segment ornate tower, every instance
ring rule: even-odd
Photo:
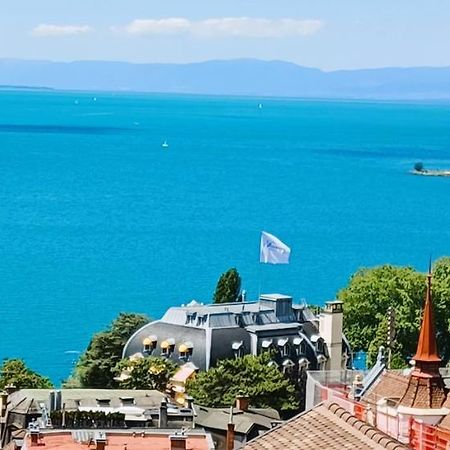
[[[425,302],[419,339],[415,356],[413,358],[415,365],[409,379],[408,387],[399,405],[409,408],[430,409],[438,409],[442,407],[446,399],[446,391],[443,380],[439,371],[439,367],[441,360],[438,354],[432,304],[432,276],[430,267],[427,277],[427,286]]]

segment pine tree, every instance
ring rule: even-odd
[[[218,281],[214,295],[213,299],[215,303],[226,303],[240,301],[241,299],[240,292],[241,284],[241,280],[240,276],[238,272],[235,268],[231,268],[226,272],[221,275]]]

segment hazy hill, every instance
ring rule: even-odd
[[[44,61],[0,60],[0,85],[29,86],[44,86],[55,89],[132,91],[237,95],[345,98],[412,99],[450,99],[450,68],[391,68],[326,72],[280,61],[240,60],[216,61],[186,64],[135,64],[119,62],[81,61],[66,63]]]

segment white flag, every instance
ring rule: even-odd
[[[289,247],[276,237],[269,233],[263,231],[261,236],[260,255],[260,263],[283,264],[288,264],[291,250]]]

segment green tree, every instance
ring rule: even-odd
[[[130,376],[119,383],[120,387],[124,389],[154,389],[160,391],[165,391],[168,381],[175,373],[178,367],[175,363],[168,359],[156,357],[139,358],[133,361],[127,360],[123,360],[116,366],[116,372],[118,375],[125,371]]]
[[[81,356],[75,368],[74,373],[68,381],[67,385],[71,387],[79,386],[89,388],[113,388],[117,386],[117,382],[114,380],[115,372],[115,367],[122,357],[123,347],[132,334],[144,325],[150,321],[146,315],[126,313],[120,313],[107,330],[95,334],[91,340],[86,351]]]
[[[240,301],[241,297],[240,296],[241,280],[240,276],[238,272],[235,268],[231,268],[226,272],[221,275],[218,281],[214,295],[213,299],[215,303],[226,303]]]
[[[8,385],[13,385],[17,388],[22,389],[45,389],[52,388],[53,386],[50,379],[39,374],[28,368],[23,360],[19,359],[5,359],[0,369],[0,390],[5,388]]]
[[[227,407],[233,405],[237,396],[242,395],[248,396],[253,407],[266,408],[270,407],[286,413],[294,411],[300,407],[296,395],[295,386],[279,371],[275,365],[268,365],[272,358],[268,352],[257,356],[247,355],[241,358],[223,360],[215,367],[206,372],[201,372],[188,384],[187,391],[201,405],[212,407]]]
[[[392,360],[391,364],[392,368],[404,366],[409,358],[415,354],[417,344],[426,287],[425,275],[409,267],[397,267],[390,265],[385,265],[369,269],[362,269],[352,276],[348,286],[339,292],[338,296],[344,303],[344,331],[352,346],[354,351],[363,350],[368,352],[368,360],[369,364],[375,361],[379,345],[387,346],[387,323],[386,316],[388,308],[392,307],[395,313],[395,341],[392,351]],[[444,258],[437,261],[434,267],[433,284],[433,301],[439,350],[445,362],[450,358],[450,258]]]

